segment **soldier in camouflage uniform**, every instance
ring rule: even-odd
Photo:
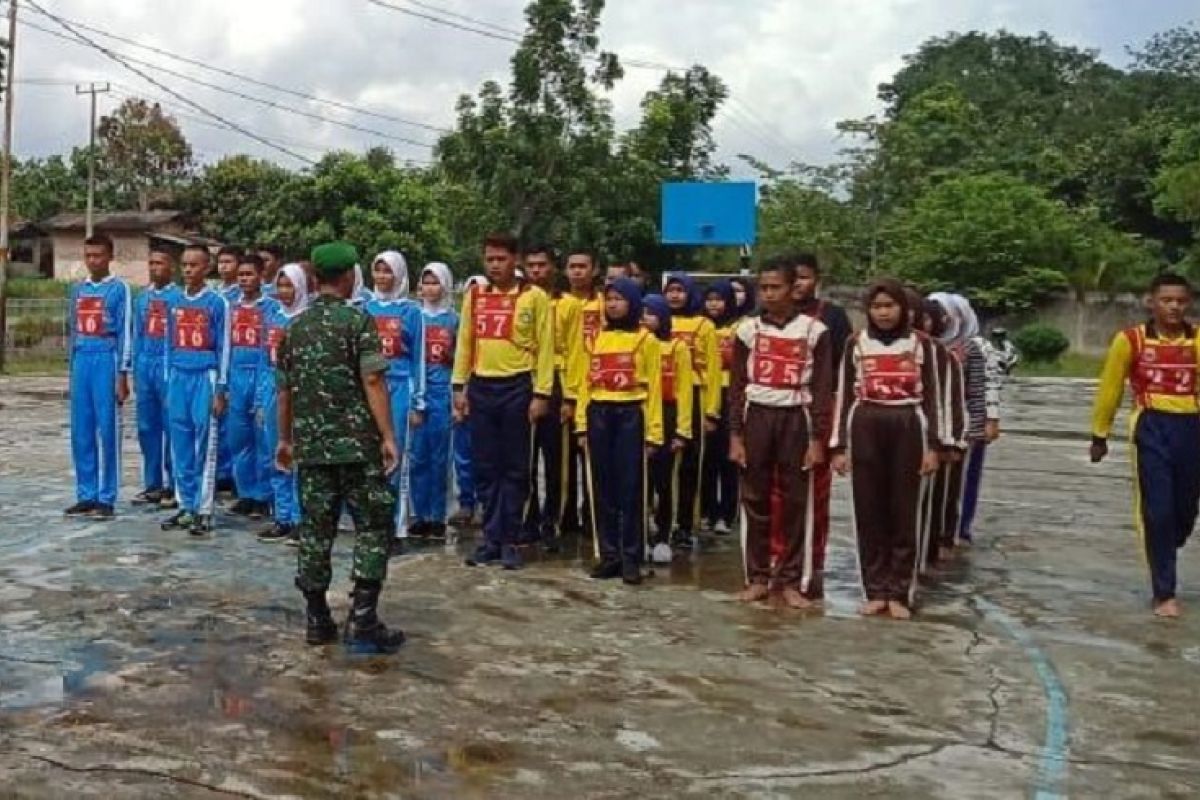
[[[394,652],[404,640],[403,632],[391,631],[377,618],[376,609],[388,563],[392,513],[395,503],[386,476],[398,465],[385,377],[387,365],[375,327],[367,316],[347,303],[354,281],[355,248],[342,242],[318,246],[311,255],[319,282],[319,293],[308,309],[291,324],[278,348],[277,380],[280,441],[276,461],[282,470],[297,466],[301,515],[297,583],[307,602],[307,642],[322,645],[337,639],[337,631],[325,596],[331,581],[331,551],[336,534],[337,515],[344,503],[354,507],[360,520],[354,548],[352,606],[344,637],[347,647],[360,653]]]

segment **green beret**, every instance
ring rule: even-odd
[[[338,241],[319,245],[312,250],[311,257],[315,272],[319,275],[334,276],[352,269],[359,260],[358,252],[354,246],[345,242]]]

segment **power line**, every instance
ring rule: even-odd
[[[64,19],[79,29],[190,65],[288,95],[358,114],[420,128],[437,133],[449,133],[449,129],[372,110],[265,81],[221,67],[211,65],[199,60],[147,44],[64,17]],[[45,15],[41,10],[34,9],[38,13]]]
[[[127,68],[145,78],[146,74],[133,68],[130,64],[138,64],[161,73],[182,79],[203,87],[288,113],[355,131],[417,147],[432,149],[433,145],[425,142],[334,119],[283,104],[276,101],[247,94],[240,91],[206,81],[172,69],[125,54],[118,53],[89,39],[75,39],[33,23],[22,21],[22,25],[77,45],[81,44],[98,49]],[[152,83],[162,89],[162,85],[151,80]]]
[[[71,25],[42,8],[33,0],[28,0],[29,6],[37,10],[84,43],[90,46],[158,88],[209,118],[225,123],[232,129],[251,139],[302,162],[315,165],[313,160],[269,140],[217,115],[198,103],[177,92],[131,64],[126,60],[103,45],[92,40],[75,30]]]

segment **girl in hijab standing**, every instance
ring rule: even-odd
[[[834,470],[841,475],[852,474],[853,508],[865,602],[860,611],[865,615],[888,615],[896,619],[910,619],[915,596],[922,478],[935,472],[938,464],[938,404],[935,392],[934,356],[930,342],[912,329],[904,289],[896,280],[880,279],[870,287],[865,298],[867,328],[851,339],[843,355],[831,446]]]
[[[576,431],[588,457],[597,529],[594,545],[599,560],[590,575],[599,580],[621,577],[627,585],[642,583],[640,567],[645,549],[644,511],[646,455],[663,444],[661,385],[661,358],[658,338],[642,327],[642,300],[639,286],[629,278],[617,278],[605,291],[606,326],[589,348],[589,371],[579,386],[576,413]]]
[[[736,466],[729,460],[729,395],[736,328],[741,318],[740,311],[746,296],[739,302],[732,281],[722,280],[714,283],[707,289],[705,297],[705,310],[716,331],[720,376],[720,398],[715,427],[707,436],[701,483],[701,500],[702,516],[715,533],[726,536],[732,530],[738,507],[738,475]]]
[[[300,521],[300,514],[295,473],[276,469],[275,454],[278,443],[277,394],[275,375],[278,347],[292,321],[306,309],[309,297],[307,275],[299,263],[291,263],[284,266],[276,276],[274,297],[277,303],[270,307],[265,318],[267,360],[270,368],[261,372],[258,389],[258,404],[261,410],[258,420],[260,427],[258,462],[264,484],[269,485],[273,509],[274,526],[259,534],[259,539],[265,541],[286,541],[290,544],[298,544],[297,527]]]
[[[375,288],[373,299],[366,303],[364,310],[373,318],[381,341],[382,353],[390,362],[386,375],[390,398],[397,450],[403,461],[392,477],[399,495],[395,520],[397,538],[407,535],[404,527],[408,515],[406,481],[409,471],[407,444],[411,429],[419,428],[424,423],[426,373],[426,353],[424,320],[420,306],[408,297],[409,283],[406,261],[398,251],[384,251],[374,258],[372,269]]]
[[[419,286],[424,324],[426,384],[426,410],[424,424],[415,431],[411,450],[413,535],[443,539],[446,534],[448,466],[451,444],[452,391],[451,378],[459,319],[452,302],[453,279],[449,267],[442,262],[432,262],[423,269]]]

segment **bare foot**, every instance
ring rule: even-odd
[[[782,593],[782,601],[787,608],[800,610],[812,607],[812,602],[803,596],[801,592],[794,588],[785,588]]]
[[[872,616],[881,615],[887,612],[888,608],[888,601],[878,600],[872,600],[863,604],[860,608],[859,613],[864,616]]]
[[[941,546],[939,549],[939,563],[946,564],[953,560],[956,554],[954,547],[948,546]]]
[[[1163,618],[1179,618],[1182,613],[1182,608],[1176,599],[1173,598],[1157,603],[1154,608],[1154,612],[1155,616]]]
[[[890,601],[887,605],[888,614],[892,619],[901,620],[909,620],[912,616],[911,610],[902,603],[897,601]]]
[[[765,584],[755,583],[748,586],[736,595],[737,600],[741,602],[748,603],[757,602],[768,598],[769,594],[769,589]]]

